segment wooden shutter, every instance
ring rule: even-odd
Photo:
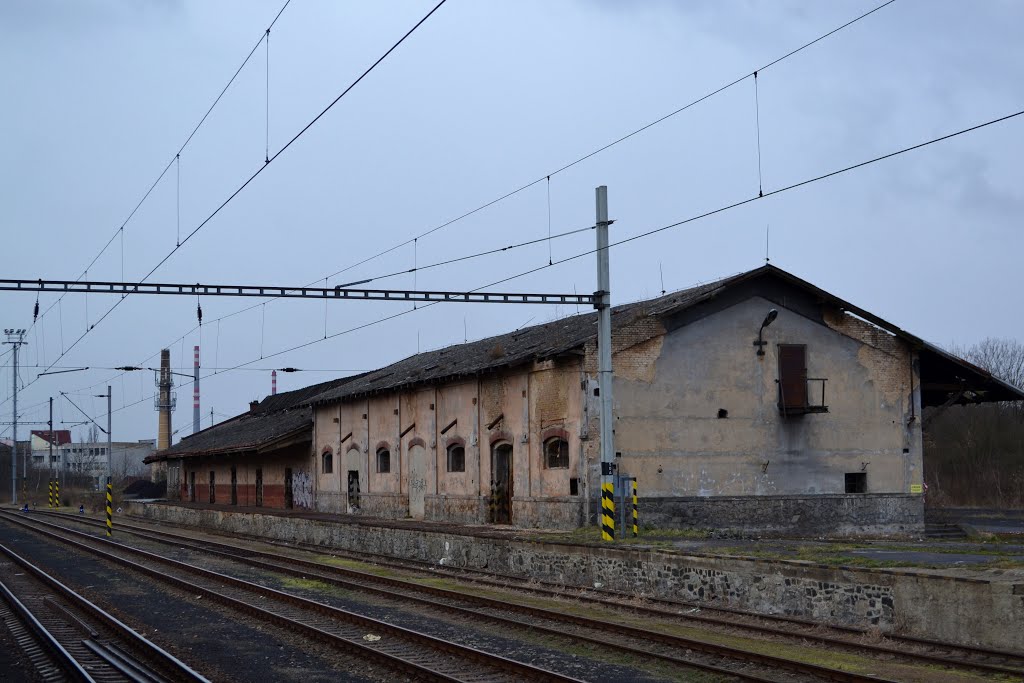
[[[779,345],[779,354],[780,407],[784,410],[791,409],[804,409],[807,405],[807,388],[806,345]]]

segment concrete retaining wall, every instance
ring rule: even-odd
[[[604,587],[646,595],[700,601],[769,614],[783,614],[961,643],[1024,650],[1024,582],[956,578],[907,570],[879,570],[830,567],[803,562],[785,562],[746,558],[699,556],[637,548],[620,548],[536,542],[497,536],[476,536],[348,522],[186,508],[164,503],[148,504],[130,502],[129,512],[151,520],[205,527],[275,539],[422,560],[446,565],[480,568],[571,585]]]

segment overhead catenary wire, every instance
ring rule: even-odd
[[[718,214],[723,213],[747,204],[805,186],[928,146],[1024,115],[1024,109],[1016,112],[913,145],[909,146],[785,186],[765,193],[761,196],[757,195],[616,241],[608,244],[609,249]],[[545,264],[492,282],[469,291],[474,292],[504,283],[596,253],[597,249],[592,249],[556,261],[552,264]],[[279,356],[326,341],[320,337],[300,344],[265,355],[259,359],[254,359],[237,364],[226,369],[204,375],[201,380],[226,372],[235,371],[264,359]],[[414,309],[406,309],[396,313],[331,334],[328,339],[334,338],[389,321],[413,313]],[[422,310],[443,302],[430,302],[416,310]],[[151,399],[151,395],[126,407]]]
[[[1024,109],[993,119],[881,155],[775,189],[763,194],[754,195],[711,210],[610,243],[607,248],[612,248],[722,213],[763,199],[790,191],[920,149],[994,125],[1008,121],[1024,114]],[[209,377],[246,367],[266,358],[271,358],[294,351],[400,317],[412,313],[415,309],[407,309],[393,314],[334,333],[325,338],[318,338],[268,354],[261,353],[260,359],[253,359],[204,376]],[[591,249],[586,251],[503,278],[469,291],[474,292],[504,283],[593,254],[598,250]],[[415,310],[422,310],[441,302],[431,302]],[[138,404],[144,399],[124,407]]]
[[[191,231],[153,267],[139,282],[144,282],[165,263],[193,237],[199,232],[272,163],[304,134],[394,51],[448,0],[441,0],[383,54],[367,68],[350,84],[260,167],[222,202],[196,227]],[[74,348],[93,329],[109,316],[125,299],[121,297],[105,313],[68,347],[63,350],[57,361]]]
[[[764,65],[742,75],[733,80],[662,116],[629,132],[554,170],[456,217],[418,234],[414,237],[374,254],[330,275],[334,277],[392,252],[408,244],[414,239],[421,239],[514,196],[601,153],[654,127],[750,78],[756,73],[770,68],[827,38],[859,22],[895,2],[897,0],[888,0],[874,8],[807,42]]]
[[[103,254],[118,235],[132,219],[160,182],[199,130],[248,62],[262,41],[265,34],[261,33],[260,38],[250,51],[179,148],[167,163],[125,219],[107,242],[92,259],[77,279],[81,279]],[[286,0],[271,22],[267,30],[274,26],[292,0]],[[44,312],[44,316],[52,309],[55,304],[51,304]],[[56,300],[62,300],[63,295]]]
[[[328,275],[327,278],[333,278],[380,257],[388,254],[409,244],[413,241],[428,236],[490,207],[516,195],[532,187],[545,180],[550,184],[550,177],[567,170],[647,130],[658,125],[663,122],[732,87],[752,76],[754,73],[768,69],[790,58],[837,33],[861,21],[894,3],[897,0],[888,0],[886,1],[823,34],[822,34],[811,40],[804,43],[771,61],[721,86],[658,118],[653,120],[610,142],[605,144],[549,173],[519,187],[458,216],[425,231],[408,240],[404,241],[384,250],[374,254],[344,268]],[[218,323],[218,352],[219,350],[219,329],[220,321],[254,308],[256,306],[250,306],[242,309],[234,313],[223,316],[217,319]],[[260,42],[265,39],[266,34],[262,34],[259,41],[253,47],[246,59],[236,72],[235,77],[241,69],[259,46]],[[280,15],[289,4],[290,0],[286,2],[268,28],[273,27]],[[419,22],[421,23],[440,7],[443,1],[436,6]],[[275,155],[275,159],[282,151],[296,139],[294,137],[290,142]],[[326,112],[326,108],[321,114],[316,117],[306,128],[313,124],[316,120]],[[195,133],[199,126],[196,128],[186,141],[186,145],[191,138]],[[410,34],[406,34],[392,49],[405,39]],[[209,114],[209,110],[199,124],[200,126]],[[210,218],[223,208],[223,204],[210,217]],[[57,360],[65,354],[62,340],[62,351],[61,355]],[[247,181],[235,194],[241,191],[249,181]],[[327,110],[336,103],[337,99],[327,107]],[[306,286],[310,286],[321,278],[317,278],[318,279],[311,282]],[[549,254],[549,265],[553,265],[552,259]],[[186,336],[195,330],[194,328],[181,337]],[[410,32],[410,33],[420,25],[418,23]],[[306,129],[304,128],[296,137],[302,134]],[[197,230],[205,225],[205,221],[197,229]],[[379,276],[375,279],[380,279],[387,276]],[[224,91],[217,98],[218,102]],[[346,90],[338,99],[345,95]],[[262,168],[253,177],[263,170]],[[450,261],[455,263],[458,259]],[[151,359],[154,356],[150,356],[147,360]],[[354,87],[355,83],[348,88]],[[228,202],[234,195],[227,200]],[[385,57],[389,53],[385,53]],[[376,65],[376,62],[371,68]],[[158,266],[162,265],[163,261]]]

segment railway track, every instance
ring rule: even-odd
[[[585,641],[605,649],[658,660],[674,666],[695,667],[740,679],[762,681],[779,680],[761,672],[776,670],[786,671],[785,680],[873,681],[886,680],[878,672],[890,668],[891,662],[879,662],[875,671],[865,674],[819,666],[795,660],[648,629],[627,626],[620,623],[518,604],[378,575],[211,541],[196,541],[178,534],[121,524],[120,529],[146,539],[223,557],[268,571],[311,579],[361,593],[374,595],[396,602],[413,602],[449,612],[462,619],[491,621],[505,628],[528,628],[537,633]],[[970,667],[1017,675],[1022,672],[1005,667]],[[847,649],[863,651],[864,645],[842,642]],[[913,656],[909,658],[934,664],[936,659]],[[93,523],[69,515],[70,522]],[[961,662],[944,661],[943,666],[965,665]],[[736,661],[746,662],[748,671],[737,667]],[[881,651],[890,656],[895,652],[887,647]],[[522,616],[529,616],[529,622],[524,622]]]
[[[411,567],[435,577],[440,573],[472,581],[484,586],[529,593],[546,598],[574,598],[589,605],[599,604],[632,613],[661,618],[681,619],[688,623],[776,638],[815,643],[833,650],[862,653],[888,661],[894,659],[928,664],[955,670],[965,670],[1024,678],[1024,654],[985,648],[977,648],[910,637],[887,636],[883,642],[867,642],[863,631],[847,627],[833,626],[824,627],[820,624],[795,618],[763,616],[740,611],[667,600],[649,600],[640,605],[629,596],[608,591],[574,590],[570,595],[564,587],[525,582],[520,579],[477,571],[464,571],[373,555],[368,555],[376,565],[407,570]],[[397,589],[425,592],[443,599],[457,598],[490,609],[496,609],[495,601],[406,581],[386,578],[352,569],[329,567],[323,564],[211,541],[198,541],[188,536],[124,523],[120,528],[131,533],[146,534],[180,543],[187,542],[231,555],[265,559],[280,568],[283,561],[301,569],[302,576],[318,570],[318,579],[328,581],[339,576],[371,586],[375,584]],[[507,609],[544,618],[551,617],[528,606],[501,603]],[[623,630],[614,623],[598,622],[578,625],[595,629],[613,630],[618,638]],[[368,554],[332,550],[331,554],[366,562]],[[309,547],[308,551],[323,555],[325,548]],[[84,521],[71,515],[60,515],[70,520]],[[274,544],[294,550],[294,545]],[[570,621],[568,616],[561,615],[563,623]],[[690,643],[683,647],[694,649],[694,644]]]
[[[43,570],[4,546],[0,546],[0,580],[0,618],[10,631],[23,655],[31,664],[40,680],[47,682],[75,681],[85,683],[210,683],[207,679],[169,653],[142,637],[115,617],[47,574]]]
[[[875,637],[865,629],[819,622],[790,616],[765,614],[705,603],[650,597],[639,599],[631,594],[615,590],[570,586],[534,579],[528,581],[518,576],[474,568],[442,566],[424,561],[324,547],[302,543],[284,543],[251,536],[238,535],[246,539],[292,550],[300,550],[318,555],[327,554],[392,569],[418,571],[431,576],[445,575],[482,586],[517,591],[541,597],[571,599],[604,605],[654,617],[675,617],[694,622],[774,636],[787,636],[831,647],[862,649],[883,656],[896,656],[933,664],[1017,676],[1024,675],[1024,652],[964,645],[924,638],[885,633],[882,643],[870,642]]]
[[[5,519],[42,535],[117,564],[226,607],[337,648],[354,653],[385,668],[420,680],[454,682],[542,681],[561,682],[579,681],[574,678],[422,633],[192,565],[38,520],[28,520],[13,514],[4,514]],[[168,566],[170,570],[157,569],[155,565]]]

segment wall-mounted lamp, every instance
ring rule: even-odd
[[[757,354],[759,356],[765,356],[764,346],[768,343],[762,340],[763,330],[773,322],[778,317],[778,311],[775,309],[771,309],[767,314],[759,329],[758,339],[752,343],[753,345],[758,347]]]
[[[861,465],[861,469],[862,471],[866,471],[867,467],[870,463],[870,460],[869,462],[862,462]]]

